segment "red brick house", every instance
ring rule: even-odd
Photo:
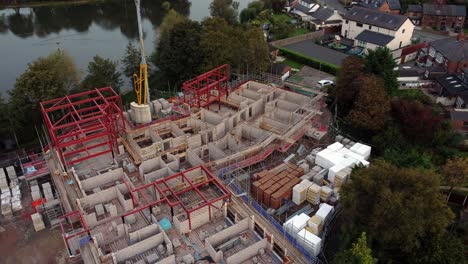
[[[431,27],[435,28],[439,30],[459,28],[463,28],[464,23],[466,15],[466,9],[464,5],[449,5],[427,4],[421,5],[409,5],[406,15],[412,20],[415,25],[419,25],[425,27]]]
[[[463,72],[468,66],[468,44],[463,33],[457,35],[459,36],[446,38],[430,42],[428,47],[421,49],[418,58],[417,63],[421,66],[429,68],[436,66],[441,66],[445,67],[448,73]]]
[[[376,9],[383,12],[387,12],[395,14],[400,14],[401,10],[400,0],[360,0],[362,1],[358,1],[358,5],[363,7],[372,9]]]

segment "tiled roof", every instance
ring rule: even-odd
[[[430,46],[435,49],[450,61],[468,61],[468,43],[466,43],[466,40],[457,40],[457,37],[452,37],[436,40],[430,43]]]
[[[310,14],[312,17],[316,19],[321,21],[325,21],[329,19],[334,13],[334,11],[330,9],[322,7],[316,11]]]
[[[387,2],[391,10],[400,10],[401,8],[400,1],[398,0],[363,0],[358,4],[361,6],[368,8],[374,9],[378,9],[386,2]]]
[[[464,111],[464,110],[461,111],[457,111],[455,110],[450,112],[451,118],[452,120],[467,121],[468,121],[468,111]]]
[[[441,5],[427,4],[423,4],[423,14],[427,15],[448,16],[466,16],[466,10],[464,5]]]
[[[394,37],[389,35],[386,35],[381,33],[375,32],[369,30],[365,30],[355,37],[355,39],[366,42],[374,44],[380,46],[385,46],[394,39]]]
[[[447,74],[449,75],[445,75],[441,76],[436,79],[439,84],[443,87],[442,95],[447,96],[457,96],[461,94],[461,93],[468,92],[468,88],[459,77],[457,74]]]
[[[392,30],[398,30],[408,18],[406,16],[388,13],[389,12],[383,12],[376,10],[355,6],[354,5],[344,16],[344,18],[350,20],[365,24],[372,25]]]
[[[407,12],[422,13],[422,6],[420,5],[408,5]]]

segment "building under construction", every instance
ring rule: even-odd
[[[55,191],[65,213],[58,220],[71,261],[91,263],[309,263],[316,261],[315,256],[309,256],[301,245],[291,242],[286,236],[285,232],[257,207],[269,208],[261,201],[253,202],[251,184],[260,179],[257,172],[287,165],[283,175],[295,174],[286,178],[296,184],[305,173],[304,166],[291,165],[292,159],[298,160],[326,134],[328,120],[323,117],[324,95],[317,90],[312,97],[287,90],[280,86],[252,81],[244,82],[236,87],[229,87],[227,66],[223,66],[184,83],[182,96],[165,106],[168,102],[153,101],[154,114],[165,110],[165,117],[144,125],[132,123],[132,113],[123,113],[120,98],[110,87],[97,89],[40,103],[51,142],[44,157],[51,172]],[[289,205],[293,183],[276,196],[275,209],[291,212],[307,210]],[[34,220],[40,225],[41,215]],[[294,154],[299,146],[301,154]]]

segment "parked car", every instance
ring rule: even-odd
[[[334,82],[331,80],[327,80],[326,79],[318,81],[316,86],[319,88],[323,88],[323,87],[331,85],[332,86],[334,86]]]

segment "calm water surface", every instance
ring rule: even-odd
[[[13,88],[16,78],[25,71],[28,63],[37,58],[46,55],[59,48],[67,51],[74,59],[78,66],[85,75],[87,65],[96,54],[119,62],[124,54],[125,48],[129,40],[136,40],[138,36],[135,8],[132,1],[110,1],[105,3],[50,7],[42,7],[11,9],[0,9],[0,92],[5,96],[7,90]],[[148,56],[154,49],[154,42],[157,38],[159,32],[158,28],[166,12],[162,5],[164,1],[156,0],[142,0],[142,14],[145,48]],[[171,0],[171,7],[194,20],[200,21],[209,15],[209,6],[212,0]],[[237,0],[240,4],[240,10],[253,0]]]

